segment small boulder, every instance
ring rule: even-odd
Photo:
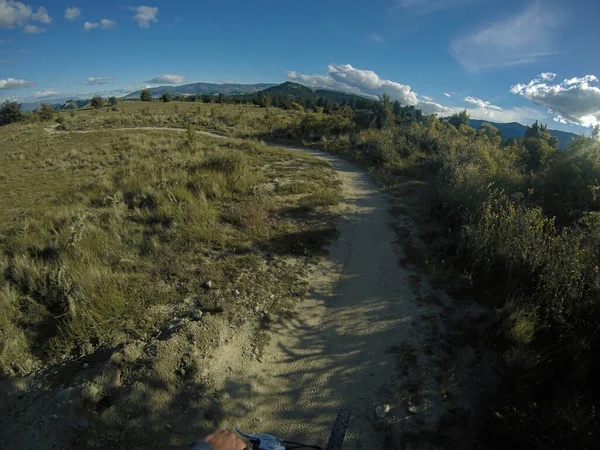
[[[203,315],[202,311],[198,310],[197,310],[193,312],[193,319],[197,321],[201,319]]]
[[[236,289],[234,290],[233,291],[233,295],[236,296],[236,297],[240,295],[240,291]]]
[[[207,280],[209,281],[204,282],[202,286],[205,289],[211,289],[213,286],[213,282],[211,280]]]
[[[375,411],[377,417],[381,419],[387,416],[387,415],[390,411],[390,405],[386,404],[380,406],[378,406]]]
[[[418,413],[418,409],[417,408],[412,402],[408,402],[407,407],[407,411],[412,414],[416,414]]]

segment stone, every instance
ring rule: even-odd
[[[213,286],[213,282],[211,280],[207,280],[209,281],[204,282],[202,286],[203,288],[207,289],[211,289]]]
[[[84,363],[83,365],[83,369],[85,369],[89,368],[89,364],[88,363]]]
[[[378,406],[375,411],[377,417],[381,419],[387,416],[387,415],[390,411],[390,405],[386,404],[380,406]]]
[[[84,418],[80,418],[76,423],[77,427],[81,428],[86,429],[88,428],[89,424],[88,420]]]
[[[196,320],[201,320],[201,319],[203,315],[202,311],[198,310],[197,310],[193,312],[193,319]]]
[[[233,289],[233,294],[234,296],[238,296],[240,295],[240,291],[236,289],[234,291]]]
[[[416,406],[410,402],[408,402],[407,407],[407,411],[412,414],[417,414],[418,412],[418,410]]]

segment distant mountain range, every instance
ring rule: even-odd
[[[504,123],[497,123],[484,120],[480,120],[471,119],[468,124],[477,130],[483,122],[489,123],[498,129],[502,134],[505,139],[513,137],[517,138],[525,136],[526,126],[516,122]],[[571,140],[580,136],[578,134],[556,130],[548,129],[548,132],[559,140],[559,148],[564,149]]]
[[[174,97],[178,95],[207,94],[211,94],[238,95],[251,93],[263,90],[274,86],[274,84],[265,83],[253,84],[217,84],[200,82],[176,86],[161,86],[148,89],[153,98],[159,98],[163,93],[168,92]],[[125,100],[139,100],[141,91],[139,90],[122,97]]]

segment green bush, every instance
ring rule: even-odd
[[[0,126],[22,121],[25,116],[21,110],[20,105],[16,102],[9,102],[7,99],[0,110]]]

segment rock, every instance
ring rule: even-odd
[[[57,416],[59,415],[55,414],[51,416],[52,419],[56,419],[59,417]]]
[[[410,402],[408,402],[407,407],[407,411],[412,414],[417,414],[418,412],[418,410],[416,406]]]
[[[235,296],[239,296],[240,294],[239,290],[235,289],[234,291],[233,289],[233,295]]]
[[[193,312],[193,319],[196,320],[201,320],[201,319],[203,315],[202,311],[198,310],[197,310]]]
[[[390,407],[388,404],[383,404],[385,405],[378,406],[375,411],[376,414],[378,418],[382,419],[383,418],[388,414],[391,408]]]
[[[83,369],[85,369],[89,368],[89,364],[88,363],[84,363],[83,365]]]
[[[261,422],[263,420],[259,418],[254,418],[253,421],[257,422]]]
[[[259,363],[263,363],[263,359],[259,357],[258,356],[257,360]]]
[[[88,420],[84,418],[80,418],[76,423],[77,427],[81,428],[86,429],[88,428],[89,424]]]
[[[202,286],[203,288],[207,289],[211,289],[213,285],[213,282],[211,280],[207,280],[209,281],[204,282]]]
[[[167,429],[172,429],[172,426],[171,425],[167,423],[165,426]]]
[[[272,294],[268,297],[272,300],[276,297],[274,296],[276,295]]]

